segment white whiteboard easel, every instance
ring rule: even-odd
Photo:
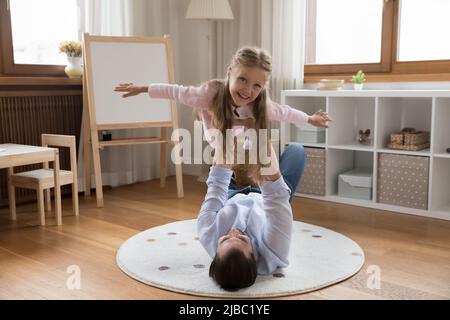
[[[128,37],[92,36],[86,33],[84,37],[84,65],[85,69],[83,83],[83,115],[85,195],[89,195],[91,183],[90,178],[90,151],[92,150],[96,188],[97,206],[104,207],[100,161],[100,149],[111,146],[139,144],[160,144],[160,185],[164,188],[167,168],[166,145],[172,143],[167,134],[168,128],[177,129],[178,125],[176,104],[172,101],[159,99],[151,99],[145,94],[126,99],[112,89],[121,82],[130,82],[138,84],[155,83],[174,83],[173,56],[170,37]],[[105,130],[132,129],[133,128],[160,128],[161,135],[157,137],[140,137],[102,141],[98,140],[98,132]],[[181,164],[180,159],[176,159],[178,164],[175,163],[178,197],[184,197],[183,190]]]

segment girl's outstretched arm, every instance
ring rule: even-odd
[[[294,124],[298,126],[309,124],[319,127],[328,127],[327,122],[332,120],[327,113],[320,110],[310,116],[304,112],[291,107],[287,105],[282,105],[272,101],[269,101],[268,106],[267,113],[270,120],[280,121]]]
[[[203,109],[209,108],[217,92],[217,88],[212,84],[208,82],[198,87],[192,86],[184,86],[175,84],[155,83],[148,85],[135,85],[132,83],[123,83],[115,87],[114,91],[126,93],[121,96],[124,98],[137,95],[141,93],[147,93],[151,98],[164,99],[168,99],[176,101],[188,106]]]

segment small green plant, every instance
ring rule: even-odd
[[[366,79],[365,80],[365,75],[362,70],[359,70],[356,74],[352,76],[352,82],[356,83],[357,84],[362,84]]]

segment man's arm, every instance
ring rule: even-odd
[[[216,238],[215,225],[217,213],[223,208],[228,198],[228,188],[233,170],[223,167],[215,166],[211,167],[209,176],[207,181],[208,189],[200,210],[197,221],[197,231],[201,242],[204,247],[211,256],[215,255],[216,245],[215,236]]]
[[[261,176],[260,188],[262,192],[263,200],[263,205],[267,221],[264,227],[263,234],[263,241],[271,250],[276,255],[283,261],[287,263],[291,239],[292,223],[292,210],[289,202],[290,194],[290,190],[280,173],[278,160],[272,146],[271,153],[270,174]]]
[[[287,263],[291,239],[292,223],[292,210],[289,202],[290,194],[289,188],[284,181],[282,176],[275,181],[266,181],[260,184],[260,188],[262,192],[264,209],[266,217],[266,223],[263,232],[263,241],[270,250],[283,261]]]

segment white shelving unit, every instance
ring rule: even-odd
[[[325,143],[303,144],[307,147],[325,148],[326,152],[326,187],[325,196],[319,196],[295,193],[296,195],[311,198],[429,217],[450,220],[450,153],[445,152],[450,146],[450,90],[370,90],[356,91],[350,90],[328,91],[306,90],[284,90],[282,94],[282,103],[311,114],[320,109],[327,111],[334,120],[326,132]],[[377,197],[377,182],[378,156],[382,153],[399,154],[429,157],[428,210],[422,210],[379,203]],[[337,187],[339,173],[359,167],[369,169],[373,172],[372,200],[361,200],[339,197]],[[387,149],[391,133],[399,131],[406,126],[431,133],[431,145],[429,149],[417,151],[406,151]],[[296,142],[291,134],[293,125],[281,122],[280,131],[280,140],[281,152],[289,142]],[[357,135],[359,129],[371,129],[371,143],[367,145],[358,144]]]

